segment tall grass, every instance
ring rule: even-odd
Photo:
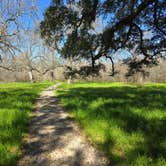
[[[0,84],[0,165],[5,166],[13,166],[17,164],[17,160],[21,152],[20,147],[21,149],[21,143],[23,134],[26,132],[27,124],[27,122],[30,116],[30,112],[32,111],[32,107],[37,96],[44,88],[48,87],[51,83],[36,83],[32,84],[28,83],[10,83],[6,84]]]
[[[62,103],[74,118],[78,121],[85,132],[98,147],[104,150],[110,159],[111,164],[120,165],[135,165],[133,166],[156,165],[161,166],[166,165],[166,84],[149,84],[142,86],[119,83],[76,83],[71,85],[64,84],[58,88],[57,92],[56,92]]]

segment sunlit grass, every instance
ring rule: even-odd
[[[21,143],[23,134],[26,132],[27,124],[35,99],[40,92],[45,88],[52,84],[48,83],[44,82],[46,83],[36,83],[32,84],[28,83],[16,83],[0,84],[0,165],[5,166],[13,166],[17,164],[17,160],[21,152],[20,147],[21,149]]]
[[[145,165],[166,165],[166,84],[153,84],[139,85],[120,83],[77,83],[69,85],[65,84],[60,86],[56,92],[62,103],[74,118],[79,122],[81,127],[94,143],[100,148],[104,150],[110,159],[112,164],[121,165],[136,165],[140,166]]]

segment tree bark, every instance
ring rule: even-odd
[[[54,71],[52,70],[50,71],[51,81],[54,81]]]
[[[31,69],[28,73],[30,82],[33,83],[34,81],[34,77]]]
[[[71,84],[71,77],[70,75],[67,81],[68,84]]]

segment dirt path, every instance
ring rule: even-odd
[[[29,130],[29,136],[25,138],[24,152],[24,156],[22,158],[19,162],[19,166],[106,166],[106,159],[103,154],[87,143],[83,136],[80,133],[78,128],[72,120],[64,110],[58,102],[55,96],[54,91],[57,86],[52,86],[43,92],[37,102],[36,107],[36,111],[33,112],[35,116],[32,120],[30,124]]]

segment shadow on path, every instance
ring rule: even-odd
[[[54,89],[57,88],[53,86],[46,90],[41,94],[40,98],[37,99],[36,108],[34,112],[34,118],[31,120],[29,128],[29,135],[25,138],[25,142],[23,148],[24,154],[22,158],[19,162],[19,166],[79,166],[103,166],[107,163],[106,159],[102,153],[98,151],[88,144],[80,133],[78,128],[73,122],[73,121],[63,109],[54,94]]]

